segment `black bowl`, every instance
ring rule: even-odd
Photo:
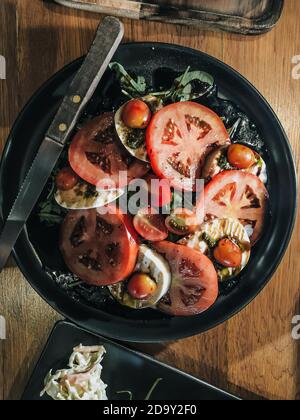
[[[226,296],[221,296],[212,308],[201,315],[189,318],[171,318],[152,310],[138,311],[129,310],[111,302],[104,303],[98,308],[92,307],[83,301],[75,301],[56,285],[46,272],[45,267],[59,267],[62,263],[58,248],[57,229],[48,230],[40,224],[34,214],[28,222],[14,249],[14,255],[21,270],[31,285],[49,304],[66,317],[83,327],[93,332],[121,340],[137,342],[156,342],[182,338],[203,332],[225,321],[246,306],[263,288],[274,273],[284,254],[290,239],[295,220],[297,200],[296,172],[291,150],[286,136],[278,119],[268,104],[255,88],[239,74],[228,66],[212,57],[194,50],[172,45],[147,43],[122,44],[114,59],[120,62],[133,73],[145,75],[148,81],[157,74],[158,69],[167,68],[177,71],[184,71],[188,65],[205,70],[214,76],[220,93],[236,103],[256,124],[265,142],[269,181],[269,188],[272,216],[268,221],[262,239],[255,248],[248,266],[241,275],[238,285]],[[11,132],[3,155],[0,174],[2,216],[6,218],[21,183],[63,95],[72,77],[80,66],[82,58],[67,66],[55,75],[33,96],[20,114]],[[105,91],[105,77],[100,87],[101,92]]]

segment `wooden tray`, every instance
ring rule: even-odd
[[[227,31],[244,34],[259,34],[264,33],[272,29],[280,18],[285,0],[53,0],[61,5],[95,12],[136,19],[157,20],[177,24],[181,24],[198,26],[205,29]]]

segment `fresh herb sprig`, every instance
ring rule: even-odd
[[[214,78],[206,72],[202,71],[191,71],[189,66],[182,75],[175,79],[173,85],[169,90],[155,93],[152,93],[153,96],[158,96],[163,98],[164,102],[176,102],[189,101],[198,99],[208,93],[214,86]]]
[[[129,74],[121,64],[115,62],[110,64],[110,69],[115,72],[121,86],[122,93],[131,98],[141,97],[147,94],[161,99],[165,104],[178,102],[195,100],[209,93],[214,88],[214,78],[209,74],[203,71],[196,70],[192,72],[189,66],[184,73],[175,79],[170,89],[163,91],[153,92],[147,87],[145,79],[143,76],[137,76],[136,80]]]
[[[137,76],[136,80],[130,75],[120,63],[114,62],[109,65],[111,70],[115,72],[118,79],[120,83],[122,89],[122,93],[131,98],[140,97],[145,95],[147,88],[145,78],[142,76]]]

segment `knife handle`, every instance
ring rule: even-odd
[[[93,94],[110,62],[124,35],[124,26],[119,20],[113,17],[106,17],[98,27],[94,41],[81,67],[71,83],[68,92],[63,101],[53,121],[50,126],[46,136],[61,144],[65,144],[69,137],[80,115]]]

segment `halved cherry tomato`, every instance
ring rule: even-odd
[[[172,274],[172,282],[170,290],[167,296],[163,298],[159,305],[159,309],[171,315],[178,316],[191,316],[199,314],[205,311],[213,305],[218,296],[218,280],[216,271],[212,262],[202,253],[184,246],[165,241],[154,245],[155,249],[166,258],[169,263]]]
[[[77,211],[70,211],[62,224],[60,240],[60,248],[66,264],[71,271],[81,279],[89,284],[97,286],[101,286],[113,284],[121,281],[128,277],[134,270],[136,263],[139,249],[137,236],[133,228],[131,221],[128,216],[122,214],[119,209],[109,205],[107,208],[108,214],[103,214],[97,209]]]
[[[150,201],[151,206],[158,207],[162,207],[166,206],[170,204],[172,200],[172,193],[171,189],[170,184],[167,179],[159,179],[154,173],[150,173],[146,175],[145,179],[147,183]]]
[[[254,165],[256,161],[256,158],[254,152],[248,147],[244,145],[240,144],[233,144],[228,148],[227,157],[230,164],[236,168],[241,169],[247,169]]]
[[[142,273],[135,273],[129,281],[127,287],[128,293],[135,299],[141,300],[145,299],[149,297],[155,292],[157,288],[157,284],[155,282],[151,277],[146,274]]]
[[[155,114],[148,127],[146,134],[146,140],[147,150],[154,172],[161,178],[165,178],[170,181],[172,186],[180,190],[195,191],[196,187],[196,180],[200,178],[203,165],[206,157],[211,150],[215,147],[230,144],[229,135],[221,119],[211,110],[201,105],[191,102],[182,102],[167,106]]]
[[[164,217],[162,215],[158,214],[156,210],[152,208],[148,207],[140,210],[135,216],[133,221],[134,227],[140,236],[146,240],[154,242],[161,241],[165,240],[168,236],[168,231],[165,225]]]
[[[58,189],[64,191],[68,191],[75,187],[79,181],[79,177],[77,175],[70,167],[66,167],[66,168],[61,169],[56,176],[56,185]]]
[[[195,230],[197,226],[197,220],[194,212],[188,209],[178,208],[173,211],[170,216],[167,217],[165,223],[167,228],[170,232],[180,236],[184,236],[191,232]]]
[[[216,261],[225,267],[231,267],[233,268],[240,267],[242,263],[242,252],[240,248],[232,241],[229,239],[225,238],[220,240],[217,246],[214,250],[214,257]]]
[[[217,218],[226,218],[239,219],[242,224],[251,226],[253,230],[251,241],[252,245],[256,243],[262,234],[268,203],[268,193],[265,186],[257,176],[237,170],[225,171],[215,176],[212,181],[208,183],[199,199],[197,203],[197,214],[200,215],[198,221],[200,224],[203,220],[203,208],[206,220]]]
[[[69,159],[72,169],[83,179],[87,182],[98,187],[100,189],[110,189],[121,188],[125,186],[132,180],[136,178],[142,178],[150,169],[148,165],[132,157],[128,153],[122,146],[116,137],[114,126],[114,117],[113,113],[105,113],[91,121],[75,135],[69,149]],[[119,177],[122,171],[122,178]]]
[[[139,99],[133,99],[126,104],[123,109],[122,114],[122,118],[125,125],[130,128],[137,129],[145,129],[148,125],[150,121],[151,117],[151,113],[150,109],[146,103]]]

